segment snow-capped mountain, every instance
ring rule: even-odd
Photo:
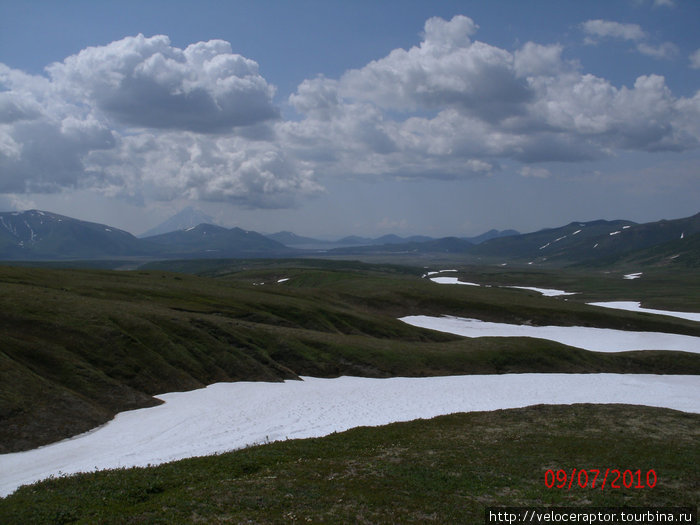
[[[107,225],[84,221],[49,212],[37,210],[30,210],[22,212],[8,212],[0,213],[0,256],[4,259],[43,259],[88,258],[114,256],[139,255],[146,253],[146,248],[138,239],[128,232]]]
[[[187,207],[160,224],[139,235],[138,238],[144,238],[194,227],[200,224],[217,224],[214,219],[200,210],[192,207]]]

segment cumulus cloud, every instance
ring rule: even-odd
[[[556,44],[544,45],[528,42],[512,52],[473,40],[478,26],[466,17],[458,16],[449,21],[433,18],[427,22],[421,43],[407,50],[397,49],[359,69],[349,71],[336,80],[320,77],[303,82],[288,101],[305,117],[300,121],[281,123],[278,131],[295,155],[315,163],[325,173],[352,174],[389,174],[399,176],[452,178],[497,173],[501,159],[512,159],[529,164],[554,161],[575,162],[606,157],[618,149],[645,151],[676,151],[697,147],[698,135],[691,124],[690,115],[698,115],[694,99],[676,99],[660,75],[640,76],[631,87],[612,85],[608,80],[581,72],[579,63],[563,59],[563,46]],[[586,27],[592,36],[623,38],[644,43],[645,33],[637,25],[592,20]],[[535,167],[520,172],[525,176],[542,176],[546,171]]]
[[[620,38],[626,40],[638,41],[646,38],[646,34],[638,24],[628,24],[598,19],[586,21],[582,24],[582,28],[588,39],[587,43],[596,43],[599,38]]]
[[[408,50],[396,49],[384,58],[372,62],[361,69],[348,71],[340,80],[341,94],[346,97],[374,103],[383,107],[403,111],[441,108],[446,106],[458,108],[466,113],[475,114],[487,120],[498,120],[518,112],[531,95],[525,82],[513,74],[513,56],[505,50],[480,42],[473,42],[470,38],[477,28],[472,20],[464,16],[456,16],[449,21],[431,17],[425,24],[424,39],[421,44]]]
[[[252,207],[294,206],[297,197],[321,192],[316,176],[380,176],[446,179],[497,174],[505,162],[516,161],[526,165],[518,172],[525,177],[546,177],[549,172],[540,162],[577,162],[609,156],[620,150],[647,151],[680,151],[699,147],[700,93],[690,98],[675,97],[661,75],[642,75],[630,86],[614,86],[610,81],[582,71],[581,65],[566,58],[563,45],[528,42],[511,51],[476,40],[478,25],[465,15],[449,19],[432,18],[426,21],[420,42],[408,49],[399,49],[336,78],[321,76],[304,80],[287,100],[296,112],[295,119],[284,121],[272,101],[274,90],[259,73],[257,63],[233,53],[228,43],[216,40],[177,49],[164,37],[129,37],[102,47],[89,48],[47,68],[47,75],[29,75],[0,64],[0,193],[50,192],[68,188],[90,188],[137,201],[191,199],[229,202]],[[662,54],[639,26],[599,20],[582,25],[590,39],[617,38]],[[690,58],[698,68],[700,50]]]
[[[0,65],[0,192],[51,192],[71,188],[92,188],[113,195],[120,195],[136,200],[189,198],[229,201],[252,207],[293,206],[295,197],[320,191],[308,166],[288,156],[276,140],[273,124],[280,116],[272,101],[274,90],[259,73],[257,63],[232,52],[229,42],[217,40],[196,43],[182,49],[171,46],[168,37],[138,35],[97,47],[88,48],[46,68],[47,76],[31,75]]]
[[[193,44],[182,50],[171,46],[168,37],[161,35],[149,38],[139,35],[135,37],[128,37],[105,46],[87,48],[59,63],[50,64],[47,70],[54,84],[66,94],[81,100],[87,100],[100,110],[129,126],[185,130],[209,133],[228,131],[237,126],[246,126],[277,117],[279,113],[272,103],[273,89],[259,73],[257,62],[233,53],[228,42],[217,40]]]
[[[622,23],[598,19],[586,21],[581,25],[582,29],[586,35],[585,39],[585,43],[590,44],[595,44],[599,43],[601,39],[609,38],[620,39],[633,42],[635,43],[635,49],[640,53],[658,59],[671,59],[675,57],[679,54],[679,50],[677,46],[670,42],[665,42],[655,45],[648,42],[650,36],[637,24]]]

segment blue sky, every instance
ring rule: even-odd
[[[700,8],[698,0],[540,1],[381,1],[275,1],[23,2],[0,0],[0,209],[41,208],[141,233],[186,206],[199,207],[223,224],[268,232],[290,229],[300,234],[327,237],[386,234],[474,235],[491,228],[529,231],[579,220],[626,218],[640,222],[691,215],[700,211],[700,37],[697,30]]]

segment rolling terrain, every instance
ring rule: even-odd
[[[697,323],[680,319],[605,309],[506,288],[441,286],[421,277],[421,270],[398,266],[306,260],[227,260],[172,263],[179,270],[196,267],[198,276],[152,269],[129,272],[11,268],[0,268],[0,334],[3,340],[0,391],[0,450],[6,452],[33,447],[85,431],[111,418],[118,411],[154,404],[153,394],[197,388],[218,381],[247,380],[279,381],[304,375],[323,377],[354,375],[374,377],[531,372],[700,373],[700,356],[681,352],[630,352],[603,354],[576,349],[549,341],[515,338],[466,339],[406,325],[396,318],[413,314],[452,315],[499,322],[593,326],[699,335]],[[688,279],[678,276],[665,279],[664,290],[689,286]],[[644,290],[643,278],[637,288]]]

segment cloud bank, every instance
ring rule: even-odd
[[[164,36],[131,36],[104,46],[90,47],[46,68],[46,75],[30,75],[0,64],[0,193],[56,192],[69,188],[91,189],[137,201],[187,199],[229,202],[255,208],[294,206],[298,198],[321,192],[318,176],[347,176],[444,178],[477,177],[497,173],[505,162],[520,163],[523,177],[546,178],[551,172],[539,163],[576,162],[606,157],[618,151],[682,151],[698,148],[700,136],[700,92],[688,98],[674,96],[662,76],[651,74],[638,77],[632,86],[615,86],[609,81],[582,71],[577,62],[566,59],[563,45],[528,42],[511,51],[476,40],[479,25],[466,16],[427,19],[419,42],[409,49],[398,49],[336,79],[319,76],[303,81],[286,100],[297,116],[285,121],[274,101],[275,89],[261,76],[257,63],[233,52],[229,43],[219,40],[196,43],[179,50]],[[591,19],[580,26],[588,42],[602,45],[613,39],[632,43],[638,51],[652,57],[667,58],[678,51],[672,43],[654,44],[639,25]],[[698,68],[695,53],[690,64]]]

